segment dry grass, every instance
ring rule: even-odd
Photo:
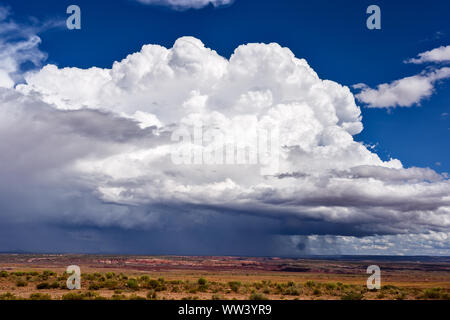
[[[364,269],[374,261],[326,261],[302,259],[216,257],[141,257],[119,256],[55,255],[0,255],[0,299],[69,299],[217,299],[297,299],[301,300],[326,299],[449,299],[450,289],[450,265],[449,261],[413,262],[379,262],[382,272],[382,290],[370,291],[366,288],[367,275]],[[66,267],[72,264],[80,265],[82,273],[82,290],[70,291],[66,288]],[[282,271],[289,267],[290,272]]]
[[[86,266],[81,270],[86,270],[82,276],[82,290],[69,291],[65,286],[67,276],[62,268],[52,269],[51,272],[40,269],[20,269],[10,268],[0,279],[0,299],[14,297],[18,299],[40,298],[63,299],[138,299],[198,299],[202,300],[217,299],[225,300],[240,299],[249,299],[253,297],[262,297],[270,299],[297,299],[302,300],[323,299],[449,299],[450,292],[449,281],[439,281],[441,276],[435,276],[430,279],[419,281],[411,281],[410,277],[404,279],[399,275],[392,275],[384,280],[382,289],[371,292],[365,286],[366,277],[361,275],[318,274],[310,273],[305,274],[258,272],[249,273],[235,272],[211,272],[184,270],[161,272],[126,271],[119,269],[96,269]],[[18,286],[20,280],[22,285]]]

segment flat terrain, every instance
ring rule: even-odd
[[[450,299],[450,257],[320,257],[300,259],[273,258],[166,256],[129,256],[0,254],[0,299],[180,299],[338,299],[398,299]],[[65,272],[68,265],[79,265],[82,273],[81,290],[68,290],[66,284],[68,276]],[[367,290],[366,283],[368,276],[365,269],[370,265],[378,265],[381,269],[381,290]]]

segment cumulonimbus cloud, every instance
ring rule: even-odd
[[[126,207],[148,208],[135,216],[121,211],[119,216],[107,218],[98,213],[87,216],[80,213],[77,219],[91,223],[141,227],[158,223],[156,216],[164,216],[168,211],[236,213],[281,221],[286,233],[300,234],[333,232],[341,234],[362,235],[447,230],[449,223],[449,180],[429,169],[404,168],[399,160],[384,161],[352,137],[363,129],[360,111],[349,89],[335,82],[320,79],[304,59],[297,59],[291,51],[276,44],[251,44],[240,46],[228,61],[204,45],[200,40],[190,37],[182,37],[169,49],[155,45],[148,45],[108,69],[92,68],[88,69],[68,68],[60,69],[53,65],[47,65],[38,72],[27,75],[25,84],[17,86],[14,95],[4,95],[3,119],[10,119],[2,125],[3,135],[24,125],[23,131],[38,130],[31,136],[22,134],[11,138],[15,146],[28,146],[29,169],[37,165],[33,152],[46,155],[42,164],[50,174],[65,174],[103,201]],[[179,145],[170,139],[171,133],[182,125],[189,126],[199,122],[205,127],[237,135],[241,143],[253,143],[245,130],[253,124],[264,123],[280,128],[280,161],[278,171],[268,176],[260,175],[260,165],[218,165],[173,164],[171,154]],[[57,140],[59,135],[65,140],[50,167],[45,166],[49,145],[32,139],[45,135]],[[32,116],[36,111],[29,108],[36,103],[41,104],[48,115]],[[39,133],[39,129],[53,133]]]
[[[223,58],[194,37],[182,37],[170,48],[150,44],[107,69],[60,68],[51,64],[25,76],[25,83],[0,91],[0,151],[1,167],[0,198],[3,219],[17,223],[24,220],[56,223],[66,225],[162,230],[208,229],[228,225],[239,231],[250,226],[267,234],[293,235],[369,236],[439,232],[448,232],[450,225],[450,184],[447,177],[426,168],[404,168],[399,159],[385,161],[352,137],[363,130],[361,113],[349,88],[332,81],[320,79],[304,59],[297,58],[291,51],[276,44],[249,44],[238,47],[230,59]],[[261,163],[201,164],[178,164],[173,162],[173,151],[186,144],[200,150],[208,149],[208,143],[182,142],[170,139],[178,129],[198,125],[235,138],[246,147],[255,142],[248,129],[259,126],[279,128],[278,167],[270,174],[261,174]],[[216,149],[229,142],[219,141]]]

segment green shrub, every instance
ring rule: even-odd
[[[188,290],[188,293],[196,294],[198,291],[198,289],[196,288],[192,288]]]
[[[377,295],[377,299],[381,299],[385,298],[385,294],[384,293],[380,293]]]
[[[54,282],[52,282],[49,286],[50,289],[56,289],[60,288],[60,284],[56,281]]]
[[[208,288],[207,280],[203,278],[199,278],[197,282],[198,284],[198,291],[202,292],[206,292]]]
[[[8,292],[7,293],[1,294],[0,295],[0,300],[17,300],[17,297],[15,295]]]
[[[62,300],[91,300],[95,299],[99,297],[96,293],[88,291],[89,292],[84,293],[76,292],[72,292],[62,296]]]
[[[113,272],[107,272],[105,275],[107,279],[111,279],[115,277],[115,273]]]
[[[155,290],[150,290],[147,294],[147,299],[151,300],[155,300],[157,299],[157,295]]]
[[[424,291],[423,298],[428,299],[440,299],[441,297],[441,288],[430,288],[432,289],[427,289]]]
[[[361,300],[363,299],[363,295],[360,293],[354,292],[356,291],[352,291],[347,293],[342,296],[341,295],[341,300]]]
[[[316,286],[316,283],[313,281],[307,281],[305,284],[305,286],[309,288],[314,288],[312,287]]]
[[[406,298],[406,294],[403,292],[399,294],[398,294],[395,299],[398,300],[404,300]]]
[[[29,298],[31,300],[51,300],[51,296],[48,294],[36,293],[32,293]]]
[[[28,285],[28,283],[24,280],[20,279],[16,281],[16,286],[19,287],[24,287]]]
[[[147,275],[143,275],[140,277],[140,281],[145,282],[149,281],[150,279],[151,278]]]
[[[42,273],[43,276],[48,276],[46,277],[55,276],[56,274],[56,273],[50,270],[44,270]]]
[[[231,290],[236,293],[238,292],[241,286],[241,282],[235,281],[231,281],[233,282],[229,282],[228,284]]]
[[[119,276],[120,279],[123,280],[127,280],[128,278],[128,276],[124,275],[126,274],[120,273]]]
[[[285,295],[297,296],[300,295],[301,291],[296,288],[291,286],[289,287],[285,290],[283,292],[284,296]]]
[[[326,283],[325,286],[326,289],[332,291],[330,290],[335,290],[337,287],[337,285],[333,283]]]
[[[41,283],[40,283],[36,285],[36,288],[39,290],[45,289],[49,289],[50,287],[49,283],[45,282]]]
[[[119,285],[119,283],[117,281],[113,280],[106,280],[103,285],[103,287],[107,288],[111,290],[112,290],[116,289]]]
[[[260,289],[263,287],[263,284],[258,282],[255,282],[253,285],[255,288],[259,290]]]
[[[137,290],[139,289],[139,285],[137,280],[132,278],[127,281],[127,287],[132,290]]]
[[[152,279],[145,283],[145,288],[152,289],[159,292],[167,289],[164,283],[164,281],[156,280]]]
[[[88,288],[90,290],[98,290],[102,288],[102,286],[98,283],[91,283]]]
[[[72,292],[67,294],[66,294],[62,296],[62,300],[84,300],[85,298],[85,296],[81,293]]]
[[[3,270],[1,271],[0,272],[0,277],[4,278],[8,277],[8,272]]]
[[[393,285],[383,285],[381,288],[381,290],[398,290],[399,288]]]
[[[250,295],[249,299],[252,300],[269,300],[266,296],[260,293],[254,293]]]
[[[160,285],[160,283],[156,280],[152,279],[148,281],[147,281],[145,285],[145,287],[152,289],[154,289]]]
[[[322,294],[320,290],[318,289],[314,289],[313,294],[313,295],[318,296],[320,296]]]

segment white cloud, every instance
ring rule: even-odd
[[[429,51],[424,52],[419,54],[417,58],[410,59],[405,61],[407,63],[421,64],[424,63],[446,63],[450,62],[450,45],[448,46],[442,46]]]
[[[37,48],[40,43],[40,38],[34,34],[30,33],[24,34],[20,36],[18,41],[10,41],[18,39],[11,39],[10,34],[15,33],[22,27],[11,21],[6,21],[9,13],[5,8],[0,7],[0,87],[13,87],[19,77],[20,65],[25,62],[28,61],[38,64],[45,59],[46,55]]]
[[[28,62],[33,63],[35,67],[39,67],[48,56],[38,48],[42,40],[37,34],[46,29],[62,25],[62,21],[48,21],[38,25],[30,25],[17,23],[11,17],[11,13],[9,8],[0,5],[0,87],[12,88],[18,82],[23,81],[23,77],[22,64]]]
[[[427,232],[429,233],[376,236],[372,236],[360,238],[348,236],[295,236],[291,237],[290,242],[286,242],[287,246],[296,247],[298,253],[302,254],[343,255],[398,255],[402,256],[415,255],[448,255],[450,248],[450,233],[446,232]],[[287,254],[295,252],[294,248],[285,248]]]
[[[199,9],[207,6],[211,4],[215,7],[223,6],[228,5],[234,2],[234,0],[136,0],[139,2],[146,4],[153,5],[168,6],[173,8],[177,10],[194,9]]]
[[[360,92],[356,94],[356,98],[367,105],[367,107],[374,108],[405,107],[410,107],[419,103],[423,100],[431,96],[434,92],[435,86],[437,81],[450,78],[450,68],[445,67],[429,72],[404,78],[388,83],[380,84],[374,89],[362,84],[358,84],[353,88],[360,90]]]
[[[238,47],[228,61],[193,37],[184,37],[177,40],[172,49],[150,44],[107,69],[58,68],[52,64],[27,75],[24,84],[0,92],[0,151],[1,163],[0,202],[9,209],[0,211],[10,219],[43,220],[67,224],[104,226],[118,226],[124,228],[204,228],[211,223],[231,223],[233,228],[250,221],[268,232],[296,235],[325,234],[353,236],[434,232],[448,232],[450,225],[450,181],[430,169],[403,167],[399,160],[382,161],[377,155],[352,138],[363,129],[360,111],[349,88],[332,81],[320,79],[304,59],[296,58],[291,51],[276,44],[249,44]],[[170,140],[171,133],[179,127],[199,122],[226,134],[238,137],[240,143],[248,145],[254,143],[248,129],[256,125],[280,128],[280,165],[274,175],[260,175],[260,165],[175,165],[170,158],[178,144]],[[425,76],[436,79],[445,77],[448,71],[444,68]]]

